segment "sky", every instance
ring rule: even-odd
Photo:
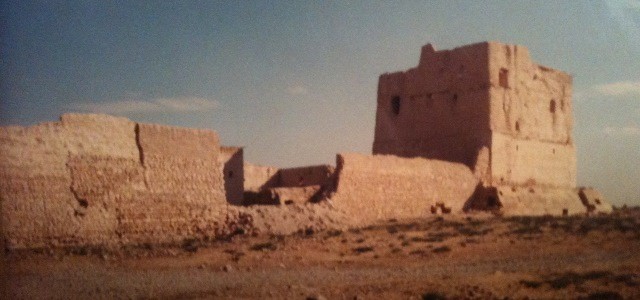
[[[135,121],[213,129],[220,135],[222,144],[244,146],[245,162],[284,167],[335,163],[335,154],[341,152],[372,153],[378,75],[382,73],[408,69],[417,65],[421,46],[430,42],[438,49],[447,49],[488,40],[527,46],[534,61],[574,75],[574,135],[578,158],[578,185],[597,187],[614,204],[640,205],[640,0],[602,1],[200,1],[28,1],[0,1],[0,125],[27,125],[56,120],[64,112],[105,113],[127,117]]]

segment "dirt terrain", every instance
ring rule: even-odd
[[[413,220],[392,220],[362,229],[316,231],[310,230],[289,236],[236,235],[224,241],[185,241],[182,245],[159,247],[148,246],[128,248],[118,252],[87,248],[47,251],[7,252],[3,278],[6,284],[5,299],[41,298],[158,298],[217,299],[257,298],[288,299],[587,299],[639,299],[640,292],[640,208],[617,209],[612,215],[583,217],[503,217],[486,214],[476,214],[465,216],[437,216]]]

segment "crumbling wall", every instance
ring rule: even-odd
[[[572,77],[566,73],[533,63],[526,47],[496,43],[489,43],[489,67],[491,86],[491,131],[501,133],[519,139],[535,140],[565,144],[572,143],[571,139],[573,123],[572,108]]]
[[[72,245],[78,243],[109,243],[115,234],[113,214],[102,209],[101,203],[89,202],[79,190],[82,184],[80,172],[76,172],[79,178],[76,182],[72,176],[72,171],[75,167],[74,158],[91,153],[96,156],[104,156],[109,155],[115,159],[126,160],[137,160],[137,149],[135,141],[134,123],[125,119],[99,115],[84,116],[70,114],[62,116],[60,122],[43,124],[30,127],[6,127],[1,129],[0,146],[0,173],[1,179],[0,193],[3,209],[3,217],[7,247],[18,248]],[[96,190],[100,187],[90,187]]]
[[[493,185],[526,185],[535,184],[544,186],[574,188],[576,184],[576,156],[574,146],[562,144],[522,139],[516,139],[510,136],[494,132],[492,139],[492,158],[491,167],[492,177],[491,181]]]
[[[488,60],[488,43],[480,43],[450,50],[435,51],[430,44],[423,47],[419,65],[407,71],[381,75],[379,79],[375,135],[372,154],[391,154],[406,157],[423,157],[463,163],[471,167],[475,165],[478,152],[482,147],[490,145],[488,88],[489,83]]]
[[[316,202],[325,196],[325,192],[332,188],[334,180],[333,181],[334,167],[327,165],[323,165],[281,169],[245,164],[245,182],[249,181],[250,183],[245,185],[244,202],[245,205],[277,205],[299,203]]]
[[[42,124],[29,127],[5,127],[0,129],[0,186],[0,200],[2,207],[3,232],[8,249],[97,245],[116,246],[121,244],[176,241],[184,237],[209,234],[216,221],[224,218],[225,206],[221,168],[217,160],[218,141],[214,132],[146,125],[139,125],[126,119],[103,115],[88,115],[68,114],[62,116],[60,122]]]
[[[275,167],[262,166],[249,163],[245,162],[243,170],[244,176],[244,187],[245,191],[250,192],[259,192],[269,188],[276,187],[279,182],[279,175],[278,173],[279,169]]]
[[[489,43],[489,68],[491,84],[490,95],[491,102],[492,160],[491,169],[492,177],[489,182],[494,185],[508,184],[513,185],[521,185],[533,182],[541,185],[572,188],[576,187],[576,157],[572,137],[572,129],[573,123],[571,97],[572,89],[572,81],[571,76],[563,72],[534,64],[531,60],[527,48],[520,46]]]
[[[176,242],[188,237],[205,237],[214,235],[215,227],[224,219],[227,207],[224,190],[224,183],[222,175],[222,166],[218,160],[219,146],[217,135],[214,131],[182,128],[150,124],[137,124],[137,139],[140,150],[140,156],[145,172],[146,191],[136,194],[136,201],[131,205],[122,208],[123,219],[121,225],[125,227],[122,238],[127,242],[139,243]]]
[[[576,156],[572,136],[573,119],[571,98],[573,81],[569,74],[533,63],[526,47],[490,42],[485,42],[437,52],[431,45],[423,46],[419,65],[406,71],[380,75],[378,90],[375,138],[373,148],[373,154],[392,154],[404,157],[422,157],[463,163],[472,168],[484,187],[514,190],[502,198],[505,211],[521,213],[527,204],[531,207],[531,213],[544,212],[543,205],[549,205],[549,210],[560,213],[557,207],[564,206],[564,210],[576,211],[579,206],[576,189]],[[532,196],[526,191],[530,186],[544,191]],[[484,204],[488,199],[479,199]]]
[[[284,168],[279,170],[279,182],[277,183],[277,187],[296,187],[318,185],[327,185],[331,180],[334,170],[333,166],[325,165],[319,165],[317,166],[311,166],[292,168]]]
[[[404,158],[388,155],[379,155],[369,156],[357,154],[338,154],[336,172],[336,191],[330,199],[334,206],[354,218],[354,223],[363,223],[392,218],[405,218],[420,217],[436,213],[461,213],[466,203],[473,194],[478,182],[469,168],[462,164],[421,158]]]
[[[220,155],[219,159],[223,166],[223,170],[226,196],[228,203],[235,205],[243,205],[244,181],[244,171],[243,148],[239,147],[226,147],[224,146],[220,148]]]

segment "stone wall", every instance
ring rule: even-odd
[[[407,71],[380,75],[378,91],[375,137],[373,147],[373,154],[391,154],[403,157],[420,157],[463,163],[470,167],[485,188],[513,189],[522,193],[509,192],[509,196],[500,197],[505,211],[522,214],[528,202],[533,214],[545,211],[535,207],[547,203],[555,213],[563,212],[560,206],[575,212],[580,205],[576,189],[576,152],[572,137],[573,118],[572,113],[572,77],[566,73],[533,63],[526,47],[490,42],[485,42],[437,52],[430,44],[423,47],[418,66]],[[533,186],[544,191],[534,196],[520,188]]]
[[[551,187],[564,187],[572,189],[576,186],[576,155],[574,146],[549,142],[542,142],[537,140],[517,139],[510,136],[498,133],[493,133],[492,140],[491,181],[493,186],[502,185],[517,186],[533,184]]]
[[[249,164],[245,164],[245,182],[244,205],[277,205],[299,203],[316,202],[325,197],[325,192],[333,188],[333,181],[334,167],[327,165],[310,166],[302,167],[277,169],[273,167],[266,167]]]
[[[116,247],[124,244],[165,243],[180,242],[183,238],[213,235],[216,223],[224,219],[226,208],[221,167],[218,161],[218,140],[215,132],[135,123],[126,119],[103,115],[88,115],[69,114],[61,116],[61,122],[47,123],[29,127],[5,127],[0,129],[0,194],[4,234],[7,249],[86,246],[90,245]]]
[[[521,46],[492,43],[489,46],[489,68],[491,84],[490,94],[492,143],[491,149],[492,157],[491,170],[492,176],[487,181],[494,185],[508,184],[513,185],[522,185],[531,182],[547,186],[576,188],[576,156],[572,136],[573,121],[571,96],[572,92],[572,77],[566,73],[534,64],[531,60],[527,49]]]
[[[373,154],[392,154],[405,157],[423,157],[463,163],[473,168],[479,149],[490,144],[489,125],[489,96],[487,87],[489,86],[488,57],[488,43],[480,43],[450,50],[435,51],[430,44],[423,47],[419,65],[407,71],[381,75],[379,81]]]
[[[404,158],[388,155],[379,155],[369,156],[357,154],[338,154],[336,172],[336,189],[331,198],[332,205],[353,218],[354,223],[366,224],[373,221],[394,218],[406,218],[421,217],[435,213],[461,213],[478,185],[478,181],[469,168],[462,164],[421,158]]]
[[[334,170],[333,166],[325,165],[319,165],[317,166],[311,166],[292,168],[284,168],[279,170],[279,181],[277,184],[278,187],[295,187],[319,185],[325,185],[330,183]]]
[[[248,192],[254,192],[256,193],[269,188],[276,187],[279,181],[279,177],[278,173],[279,169],[275,167],[263,166],[252,164],[245,161],[243,170],[244,176],[244,190]]]
[[[532,63],[526,47],[490,42],[485,42],[461,47],[450,50],[435,51],[430,44],[423,47],[419,65],[407,71],[381,75],[379,80],[375,137],[373,147],[373,154],[392,154],[405,157],[423,157],[463,163],[474,169],[477,165],[481,149],[489,149],[489,163],[483,171],[477,173],[486,185],[513,184],[524,184],[532,180],[544,184],[574,188],[576,179],[575,152],[572,139],[573,120],[571,99],[572,81],[568,74]]]
[[[226,196],[228,203],[235,205],[243,205],[244,181],[244,169],[243,148],[239,147],[226,147],[224,146],[220,148],[220,161],[223,166],[223,170]]]

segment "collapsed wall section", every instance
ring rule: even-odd
[[[476,188],[478,181],[468,167],[462,164],[421,158],[404,158],[388,155],[379,155],[369,156],[357,154],[338,154],[336,172],[336,189],[331,199],[334,206],[353,218],[355,224],[369,223],[373,221],[394,218],[408,218],[421,217],[434,213],[434,209],[439,212],[461,213]]]
[[[279,187],[297,187],[319,185],[325,185],[329,183],[334,172],[334,167],[327,165],[318,165],[316,166],[311,166],[292,168],[284,168],[279,170],[279,181],[277,185]]]
[[[327,165],[321,165],[279,169],[248,164],[245,164],[245,183],[249,183],[245,185],[244,202],[245,205],[279,205],[286,204],[316,202],[325,197],[325,193],[333,187],[333,181],[334,167]]]

